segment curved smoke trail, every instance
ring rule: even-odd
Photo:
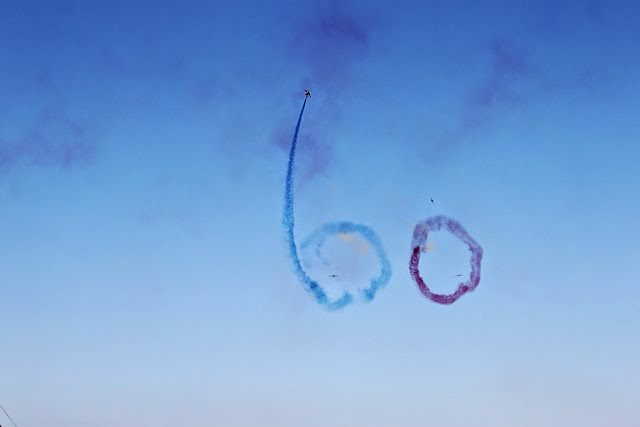
[[[454,219],[442,215],[438,215],[426,219],[418,223],[414,229],[411,245],[412,247],[412,255],[410,259],[409,267],[410,273],[422,294],[427,298],[434,302],[441,304],[452,304],[466,293],[474,290],[478,285],[480,278],[481,263],[483,252],[482,248],[469,234],[459,222]],[[470,262],[471,270],[469,278],[466,282],[460,282],[456,291],[452,294],[448,295],[436,294],[432,293],[421,277],[418,267],[420,258],[421,247],[426,244],[429,231],[435,232],[440,230],[443,226],[453,235],[467,245],[471,253]]]
[[[305,98],[296,126],[289,155],[284,196],[283,225],[288,243],[291,262],[295,274],[304,285],[306,290],[312,294],[318,303],[331,310],[337,310],[353,302],[353,295],[349,292],[345,291],[341,297],[336,300],[331,301],[324,290],[317,282],[308,276],[301,264],[294,238],[294,207],[293,200],[294,162],[297,144],[297,139],[307,98]],[[388,282],[391,276],[391,266],[388,260],[381,241],[373,229],[365,225],[344,221],[328,223],[318,229],[307,238],[302,246],[306,246],[315,240],[319,249],[329,235],[347,233],[358,233],[372,244],[380,260],[381,266],[381,272],[378,277],[371,279],[370,288],[360,290],[362,298],[366,301],[372,300],[375,296],[376,292]]]

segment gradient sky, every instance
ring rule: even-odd
[[[637,2],[571,1],[510,2],[314,1],[229,2],[161,1],[7,1],[0,4],[0,347],[0,401],[20,427],[195,426],[640,426],[640,287],[635,271],[640,255],[640,54],[640,7]],[[281,223],[287,154],[306,88],[311,90],[300,132],[295,191],[296,238],[298,242],[326,221],[344,220],[367,224],[378,232],[394,270],[390,281],[373,300],[330,313],[317,304],[292,274]],[[434,213],[455,217],[484,248],[481,284],[450,307],[424,299],[408,273],[412,225]],[[314,275],[330,290],[362,285],[379,270],[365,244],[337,239]],[[441,231],[420,261],[422,275],[435,292],[453,292],[457,273],[468,274],[468,250]]]

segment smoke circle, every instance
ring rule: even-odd
[[[329,236],[353,233],[358,234],[368,241],[374,249],[380,263],[380,273],[377,277],[370,279],[370,286],[359,290],[360,298],[366,302],[373,300],[378,290],[385,286],[389,282],[392,272],[391,264],[388,259],[381,240],[373,229],[363,224],[359,224],[347,221],[326,223],[308,236],[300,245],[301,251],[305,251],[311,244],[315,245],[315,252],[316,256],[321,257],[320,251]],[[338,306],[339,308],[350,303],[354,300],[353,296],[351,292],[345,291],[342,297],[336,301],[329,301],[322,287],[315,282],[317,286],[311,290],[317,301],[329,307]]]
[[[411,245],[412,249],[412,253],[409,264],[410,273],[421,293],[427,298],[434,302],[447,305],[455,302],[463,295],[468,292],[472,292],[477,286],[480,280],[481,264],[483,252],[482,247],[476,242],[459,222],[452,218],[442,215],[430,217],[418,223],[414,228]],[[452,294],[446,295],[433,293],[429,288],[420,275],[419,268],[418,269],[421,251],[421,247],[426,244],[429,232],[438,232],[443,226],[450,233],[466,244],[471,253],[470,260],[471,271],[469,276],[469,280],[465,282],[460,282],[456,291]]]

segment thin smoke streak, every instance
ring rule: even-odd
[[[336,300],[331,301],[321,286],[308,276],[301,264],[294,238],[294,203],[293,194],[294,172],[294,163],[300,126],[306,103],[306,96],[296,126],[289,155],[284,197],[283,224],[288,244],[290,258],[294,272],[307,291],[313,295],[317,302],[330,310],[338,310],[353,302],[353,295],[349,292],[345,291],[341,297]],[[391,266],[388,260],[381,241],[373,229],[367,226],[346,221],[327,223],[314,232],[304,242],[302,247],[308,246],[312,240],[317,242],[317,249],[321,246],[329,235],[351,233],[359,233],[372,244],[381,262],[381,275],[370,280],[371,286],[360,291],[362,298],[366,301],[372,301],[377,291],[388,283],[391,276]]]
[[[2,409],[2,410],[9,420],[14,427],[18,427],[12,418],[2,405],[0,405],[0,409]]]

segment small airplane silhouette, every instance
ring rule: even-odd
[[[457,274],[456,277],[462,277],[462,275],[461,274]]]
[[[305,98],[308,97],[310,97],[311,96],[309,90],[305,90]]]
[[[339,275],[333,274],[331,275],[330,275],[327,277],[335,278]]]
[[[434,203],[434,200],[431,196],[430,199],[431,203]]]

